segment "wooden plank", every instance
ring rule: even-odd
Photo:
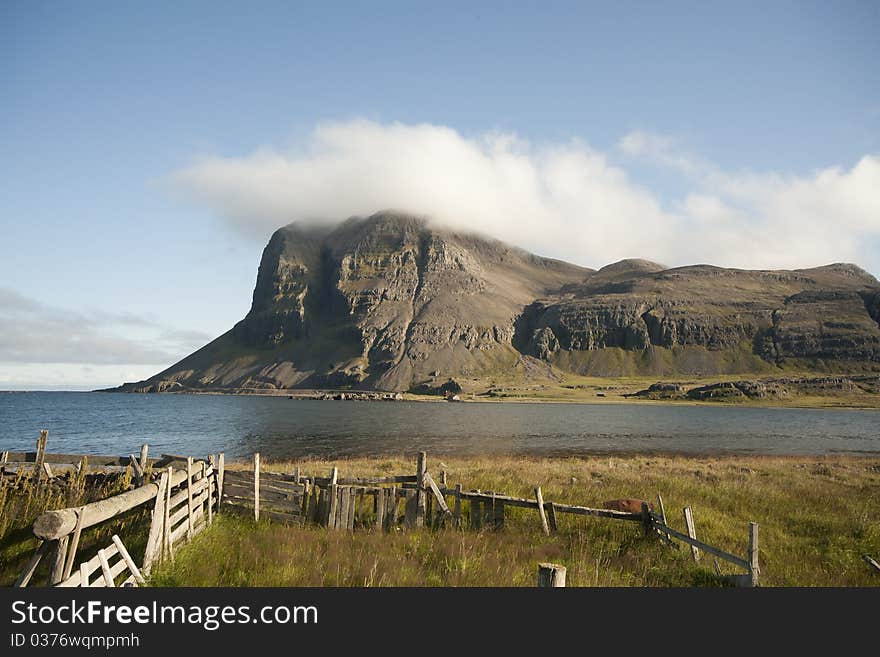
[[[81,535],[84,516],[84,507],[80,507],[78,514],[78,520],[69,546],[62,578],[62,580],[66,580],[71,576]]]
[[[418,499],[416,490],[405,490],[404,525],[407,527],[416,527],[417,507]]]
[[[303,524],[303,517],[297,514],[286,513],[281,511],[269,510],[264,509],[261,513],[261,517],[266,518],[272,521],[287,524]]]
[[[497,501],[494,505],[494,514],[493,523],[495,531],[504,529],[504,522],[505,518],[504,514],[505,510],[505,505],[503,501]]]
[[[877,572],[880,572],[880,563],[879,563],[871,557],[866,554],[862,555],[862,559]]]
[[[114,578],[110,568],[107,556],[104,549],[100,549],[98,552],[98,557],[101,567],[104,579],[105,587],[115,587]]]
[[[683,507],[683,514],[685,522],[687,534],[690,538],[696,540],[695,525],[692,510],[690,506]],[[691,543],[690,548],[694,562],[698,562],[700,559],[700,553],[699,548],[692,544]]]
[[[90,587],[89,579],[92,572],[93,572],[88,563],[82,563],[80,567],[80,587]]]
[[[663,533],[668,533],[671,537],[681,541],[689,545],[695,546],[703,551],[741,567],[747,570],[749,569],[749,562],[746,560],[726,552],[720,549],[695,539],[691,539],[690,537],[667,526],[662,526]]]
[[[56,585],[62,581],[63,577],[67,551],[67,547],[69,543],[69,535],[65,535],[55,541],[55,546],[53,554],[53,563],[50,574],[49,583],[52,586]]]
[[[338,485],[337,481],[338,477],[338,468],[334,466],[332,469],[328,484],[328,493],[327,526],[330,528],[335,528],[336,522],[338,503]]]
[[[163,533],[163,547],[173,564],[174,560],[173,548],[170,531],[170,518],[171,496],[173,468],[170,465],[165,473],[168,477],[164,494],[165,494]]]
[[[348,514],[345,527],[350,530],[354,529],[357,511],[358,499],[358,490],[354,488],[350,488],[348,494],[349,502]]]
[[[642,501],[641,507],[642,511],[641,515],[642,517],[643,532],[645,536],[649,536],[654,528],[655,523],[647,502]]]
[[[566,576],[567,570],[565,566],[549,563],[538,563],[538,587],[546,588],[560,588],[566,586]]]
[[[166,491],[169,481],[169,472],[163,472],[159,480],[159,491],[155,499],[154,505],[151,517],[151,521],[142,561],[144,570],[148,575],[151,571],[153,561],[161,556],[163,531],[166,514],[165,513]]]
[[[462,488],[462,484],[457,484],[455,489],[454,502],[454,522],[456,527],[461,527],[462,513],[462,500],[461,496]]]
[[[555,503],[556,513],[567,513],[578,515],[601,517],[613,519],[642,522],[643,518],[641,513],[631,513],[607,509],[599,509],[580,506]],[[535,499],[518,498],[510,496],[495,494],[494,499],[502,501],[508,506],[537,509],[537,503]],[[462,499],[471,500],[493,500],[493,495],[477,491],[462,491],[461,495]],[[442,494],[451,495],[455,494],[455,490],[441,489]]]
[[[207,502],[208,520],[208,525],[211,526],[213,522],[214,497],[215,491],[214,476],[208,477],[208,498]]]
[[[419,527],[424,526],[427,509],[425,476],[427,472],[427,463],[426,452],[422,451],[418,453],[417,462],[416,479],[416,508],[414,522],[414,526]]]
[[[541,487],[539,486],[535,488],[536,503],[541,522],[542,530],[548,537],[550,532],[546,515],[543,497]]]
[[[194,523],[193,485],[193,457],[187,457],[186,465],[187,477],[187,485],[186,489],[187,495],[188,524],[187,537],[189,539],[193,537]]]
[[[149,465],[148,453],[149,449],[148,444],[145,443],[141,446],[139,464],[142,472],[146,471]]]
[[[662,497],[658,492],[657,496],[658,502],[658,507],[660,516],[660,520],[663,525],[668,525],[667,521]],[[671,542],[671,540],[668,534],[664,534],[666,541]]]
[[[41,480],[44,474],[43,470],[43,466],[45,458],[45,453],[48,436],[48,430],[41,430],[40,435],[37,441],[36,448],[35,468],[37,472],[38,481]]]
[[[556,514],[556,505],[552,502],[547,502],[545,506],[546,506],[547,517],[548,523],[550,530],[554,532],[558,531],[558,528]]]
[[[753,588],[759,586],[759,579],[760,571],[758,553],[759,553],[758,540],[758,523],[749,522],[749,549],[748,570],[750,578],[750,583]]]
[[[18,577],[13,586],[17,588],[26,587],[31,579],[35,571],[42,559],[49,549],[52,544],[50,541],[40,540],[34,553],[28,562],[22,574]]]
[[[260,513],[260,453],[255,453],[253,458],[254,486],[254,517],[255,521],[259,521]]]
[[[450,516],[451,512],[440,489],[429,473],[425,473],[425,480],[429,488],[433,494],[435,500],[441,512],[446,516]]]
[[[53,479],[54,475],[49,463],[43,462],[42,466],[43,472],[49,480]]]
[[[473,530],[480,530],[482,527],[482,520],[481,497],[469,497],[470,502],[469,507],[469,512],[470,528]]]
[[[112,540],[126,566],[138,584],[145,585],[146,581],[125,547],[118,535],[114,534]]]
[[[392,485],[387,491],[385,505],[385,529],[389,531],[393,530],[397,524],[397,510],[399,501],[396,486]]]
[[[382,531],[385,520],[385,503],[387,495],[384,491],[376,493],[374,496],[375,502],[375,513],[374,528]]]
[[[304,484],[304,489],[302,498],[301,503],[301,514],[306,522],[307,522],[310,517],[309,512],[309,508],[311,493],[311,486],[307,480]]]
[[[134,454],[129,454],[129,465],[131,468],[134,482],[136,486],[140,486],[143,482],[144,477],[144,473],[141,467],[139,462]]]
[[[337,483],[341,485],[352,485],[361,486],[382,485],[408,483],[417,483],[417,475],[397,475],[394,476],[358,477],[349,477],[339,478]]]
[[[225,453],[221,452],[218,457],[218,474],[217,485],[218,483],[217,506],[219,512],[220,504],[222,497],[224,484],[225,470]]]
[[[492,527],[494,523],[494,510],[497,499],[496,493],[493,491],[486,491],[491,497],[483,503],[484,515],[483,522],[484,526]]]

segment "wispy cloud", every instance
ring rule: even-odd
[[[43,304],[8,288],[0,288],[0,367],[5,363],[27,364],[42,363],[100,365],[168,365],[206,343],[212,337],[193,331],[180,331],[163,327],[151,320],[133,314],[102,311],[75,311]],[[127,336],[132,327],[147,328],[136,338]]]
[[[595,267],[625,257],[645,257],[676,265],[701,262],[744,267],[806,267],[837,261],[854,261],[880,272],[880,258],[870,244],[880,238],[880,157],[868,154],[853,166],[822,169],[807,177],[761,172],[727,172],[684,148],[672,137],[644,132],[627,134],[611,152],[601,152],[580,139],[557,144],[533,144],[512,134],[490,133],[469,138],[446,126],[389,124],[358,120],[318,125],[306,141],[289,149],[263,148],[243,157],[204,156],[169,177],[175,192],[208,207],[240,231],[262,237],[286,222],[304,219],[334,221],[391,207],[423,214],[457,228],[481,231],[539,253]],[[633,158],[651,161],[683,177],[691,191],[672,201],[660,202],[661,194],[639,183],[623,164]]]

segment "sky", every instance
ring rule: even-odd
[[[535,252],[596,268],[625,257],[642,257],[674,266],[704,262],[744,268],[798,268],[843,261],[880,273],[880,2],[458,3],[90,2],[70,3],[6,0],[0,12],[0,389],[94,389],[149,377],[229,329],[249,308],[261,251],[274,229],[295,220],[335,221],[392,207],[428,215],[441,224],[478,230]]]

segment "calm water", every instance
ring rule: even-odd
[[[152,455],[164,452],[200,455],[222,451],[233,457],[259,451],[267,456],[317,456],[402,454],[423,450],[444,454],[487,453],[564,455],[636,451],[704,453],[822,454],[827,453],[880,453],[880,410],[819,410],[640,405],[513,404],[303,401],[269,397],[109,394],[56,392],[0,394],[0,450],[32,450],[40,428],[49,429],[49,452],[120,454],[136,452],[144,441],[150,443]]]

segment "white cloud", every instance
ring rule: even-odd
[[[426,215],[453,227],[484,232],[532,251],[595,267],[626,257],[643,257],[675,265],[703,262],[740,267],[808,267],[836,261],[854,261],[878,273],[880,258],[870,247],[880,238],[880,157],[867,155],[850,169],[832,167],[804,177],[748,172],[730,173],[685,150],[671,137],[643,132],[627,134],[612,153],[605,154],[580,141],[538,146],[511,134],[490,133],[468,138],[446,126],[385,124],[361,120],[318,125],[306,142],[286,151],[264,148],[242,157],[203,157],[170,176],[176,192],[209,208],[243,232],[263,238],[278,226],[296,220],[335,221],[392,207]],[[681,175],[693,187],[691,192],[664,205],[657,193],[641,185],[613,159],[616,155],[647,160]]]
[[[66,364],[79,366],[62,368],[69,378],[82,370],[80,366],[114,366],[117,370],[134,365],[167,366],[206,343],[211,337],[197,332],[168,329],[148,319],[131,314],[100,311],[77,311],[45,305],[7,288],[0,287],[0,386],[13,383],[26,373],[34,366],[48,368]],[[49,376],[42,380],[55,380]],[[81,380],[91,380],[88,375]],[[104,367],[104,373],[111,371]]]

